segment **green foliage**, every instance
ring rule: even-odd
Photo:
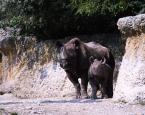
[[[6,20],[2,21],[4,20],[0,21],[0,27],[8,26],[13,27],[15,27],[16,25],[16,27],[21,24],[22,24],[23,18],[24,17],[19,16],[15,17],[17,16],[14,16],[8,20]]]
[[[145,1],[143,0],[1,0],[0,3],[0,27],[10,26],[12,27],[21,28],[23,34],[25,33],[30,34],[50,36],[66,36],[75,34],[80,33],[94,33],[102,31],[109,31],[113,29],[111,28],[114,28],[116,24],[116,20],[120,17],[128,15],[133,15],[138,13],[141,9],[145,7]],[[101,24],[102,29],[100,29],[99,24]]]
[[[74,10],[76,10],[76,14],[85,15],[94,15],[95,13],[99,14],[98,13],[102,15],[107,15],[105,14],[110,13],[112,15],[118,15],[120,13],[132,10],[132,13],[134,13],[138,11],[143,8],[144,8],[145,4],[145,1],[139,0],[71,0],[71,5]]]
[[[88,15],[88,16],[95,13],[96,11],[96,5],[97,1],[93,0],[71,0],[71,6],[73,10],[76,10],[76,14],[84,15]]]

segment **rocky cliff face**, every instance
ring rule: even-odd
[[[46,62],[50,61],[51,56],[50,55],[48,50],[51,50],[50,44],[49,42],[41,43],[43,42],[37,43],[37,42],[36,38],[32,37],[21,37],[15,36],[17,37],[11,37],[15,35],[12,35],[10,37],[8,36],[3,36],[0,41],[0,49],[2,57],[2,74],[1,72],[2,78],[2,82],[5,81],[13,79],[16,75],[25,65],[30,69],[32,69],[34,65],[34,64],[39,62],[42,65]],[[5,30],[7,31],[2,30],[0,31],[4,31],[7,34],[11,33],[12,34],[12,31],[10,30]]]
[[[52,58],[54,53],[53,51],[53,47],[54,41],[50,40],[51,41],[39,41],[34,37],[26,37],[18,36],[18,30],[15,30],[11,28],[6,28],[5,30],[1,29],[0,30],[0,94],[5,93],[12,92],[15,96],[23,98],[35,98],[42,97],[40,98],[49,97],[73,97],[74,93],[74,88],[72,84],[68,79],[63,69],[60,68],[58,63],[53,63]],[[120,54],[121,48],[118,49],[119,44],[120,44],[118,35],[106,35],[102,34],[104,35],[96,35],[80,37],[81,38],[85,41],[87,42],[94,41],[98,42],[103,41],[106,46],[110,46],[111,49],[116,49],[112,51],[115,53],[113,54]],[[116,64],[116,75],[117,77],[118,68],[120,64],[119,62],[118,64]],[[114,45],[111,41],[115,41]],[[90,94],[90,86],[88,89]],[[65,40],[68,41],[69,37]],[[116,79],[115,77],[114,82]]]
[[[64,96],[63,93],[66,89],[69,94],[70,90],[72,94],[73,86],[69,83],[71,82],[66,82],[67,80],[65,73],[59,66],[60,65],[54,65],[53,61],[51,61],[53,54],[52,56],[53,48],[52,41],[44,41],[38,42],[36,38],[34,37],[20,37],[16,35],[17,31],[11,28],[6,28],[6,30],[1,29],[0,32],[1,32],[0,37],[0,52],[1,56],[0,71],[0,92],[2,92],[6,93],[11,92],[15,95],[22,98],[30,98],[43,97],[47,97]],[[68,88],[63,88],[65,87],[70,87]],[[71,91],[71,86],[72,86],[72,90]],[[16,37],[11,37],[14,36]]]
[[[122,34],[127,38],[125,50],[125,53],[123,57],[122,63],[120,68],[117,82],[116,87],[114,94],[114,99],[118,101],[133,103],[136,103],[145,104],[145,14],[141,14],[143,15],[132,16],[119,19],[117,25],[118,23],[118,27]]]

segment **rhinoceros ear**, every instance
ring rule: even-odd
[[[92,55],[89,59],[89,62],[92,63],[94,62],[94,57]]]
[[[63,44],[59,41],[57,41],[55,45],[55,48],[58,53],[60,50],[62,46],[63,48]]]
[[[75,38],[74,45],[75,43],[75,48],[78,49],[79,49],[80,43],[80,39],[79,38]]]

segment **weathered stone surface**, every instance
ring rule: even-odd
[[[143,14],[144,15],[140,15],[133,17],[127,17],[119,19],[118,23],[119,27],[120,30],[121,28],[121,32],[126,33],[133,31],[131,30],[138,31],[140,30],[141,33],[139,35],[135,35],[135,37],[132,33],[132,36],[128,37],[127,38],[125,50],[125,53],[123,57],[122,63],[120,68],[116,86],[114,94],[114,100],[131,103],[136,103],[145,104],[145,35],[144,30],[140,29],[143,28],[145,28],[145,15]]]
[[[130,16],[122,18],[119,19],[117,23],[118,27],[118,28],[121,32],[123,34],[127,36],[132,36],[137,35],[141,33],[145,33],[145,14],[139,14],[141,15],[134,16]]]
[[[1,34],[0,35],[0,53],[2,56],[0,55],[0,59],[3,58],[0,62],[0,94],[12,92],[15,96],[23,98],[39,98],[50,97],[52,98],[57,97],[61,98],[62,97],[68,97],[73,98],[74,94],[74,88],[72,84],[68,79],[66,76],[65,72],[59,66],[59,64],[54,64],[52,60],[49,59],[52,57],[53,47],[52,45],[54,41],[39,41],[39,43],[35,37],[26,37],[18,36],[17,34],[17,30],[15,30],[11,28],[6,28],[6,30],[0,30]],[[100,35],[88,36],[89,37],[84,36],[83,40],[87,41],[96,40],[98,43],[99,39],[106,39],[107,43],[106,46],[108,46],[112,43],[111,41],[113,40],[116,41],[115,44],[110,45],[111,50],[112,48],[116,49],[114,54],[116,54],[116,52],[119,52],[117,48],[118,48],[118,42],[116,40],[120,39],[119,38],[117,34],[117,36],[107,35],[102,34],[104,35]],[[88,89],[89,95],[90,93],[90,86]],[[116,72],[117,74],[118,70],[116,67]],[[111,40],[108,40],[108,38],[111,39]]]
[[[14,35],[15,31],[15,30],[9,28],[5,30],[0,30],[3,34],[0,37],[0,51],[2,55],[1,69],[0,78],[1,82],[0,87],[0,92],[7,93],[11,92],[16,96],[23,98],[27,98],[48,97],[54,97],[58,96],[59,97],[64,96],[69,94],[69,92],[73,93],[73,87],[72,85],[66,77],[65,72],[58,66],[53,64],[53,62],[51,61],[53,49],[52,41],[38,42],[36,38],[34,37],[22,37]]]
[[[68,97],[73,95],[72,94],[74,93],[74,89],[72,84],[70,82],[66,76],[65,72],[58,65],[55,70],[54,70],[52,61],[48,64],[45,64],[42,66],[38,64],[32,69],[24,68],[26,69],[22,72],[20,74],[17,78],[16,83],[14,89],[14,95],[18,97],[25,98],[37,98],[44,97],[42,98],[51,97],[63,97],[67,95]]]

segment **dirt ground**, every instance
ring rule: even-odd
[[[75,99],[64,97],[66,98],[56,98],[30,99],[20,99],[16,98],[11,94],[0,95],[0,115],[145,115],[145,106],[143,105],[133,105],[117,103],[115,102],[111,99],[99,99],[95,100],[87,99]]]

